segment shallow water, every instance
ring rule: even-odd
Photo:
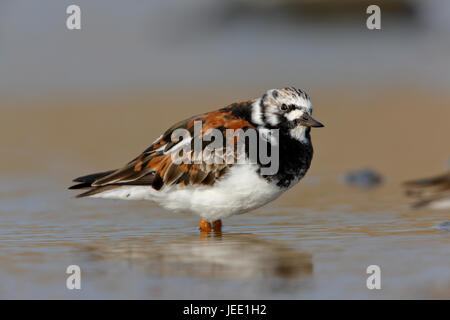
[[[171,214],[146,203],[96,200],[74,200],[67,191],[53,191],[57,185],[39,186],[24,182],[30,188],[40,191],[27,193],[12,186],[2,192],[1,210],[0,293],[3,298],[249,298],[450,298],[450,233],[432,227],[449,217],[444,213],[411,211],[404,205],[398,205],[388,190],[389,186],[370,195],[365,192],[342,192],[343,187],[339,183],[322,188],[316,188],[316,203],[301,207],[283,203],[274,204],[248,214],[228,219],[222,234],[201,235],[197,228],[198,219],[185,215]],[[78,264],[82,271],[82,291],[69,291],[65,287],[67,265]],[[366,268],[373,264],[380,265],[382,273],[382,290],[368,290],[366,286]]]
[[[152,110],[147,105],[158,106],[154,97],[131,100],[123,110],[121,102],[108,104],[108,109],[86,105],[58,107],[57,103],[37,108],[9,108],[2,111],[0,181],[0,298],[150,298],[234,298],[290,298],[450,298],[450,232],[435,227],[450,219],[449,211],[411,210],[401,187],[401,181],[439,173],[448,151],[443,148],[443,137],[450,136],[448,124],[448,98],[428,105],[427,116],[435,120],[433,129],[416,132],[423,118],[422,104],[431,93],[422,94],[420,102],[410,95],[385,93],[387,103],[379,106],[378,99],[352,97],[343,99],[337,104],[318,97],[316,117],[327,125],[323,130],[314,130],[312,134],[316,152],[310,171],[302,182],[273,203],[252,212],[225,220],[223,234],[201,235],[198,229],[199,218],[190,215],[169,213],[150,203],[92,199],[75,199],[67,188],[72,178],[86,173],[109,169],[124,163],[141,151],[172,121],[171,114],[162,111],[160,120],[150,118]],[[342,173],[365,166],[373,167],[382,174],[384,183],[372,190],[362,190],[343,185]],[[66,290],[66,268],[73,264],[81,266],[81,290]],[[181,109],[175,100],[171,107],[178,117],[208,110],[215,99],[211,98],[203,104]],[[381,269],[381,290],[367,290],[368,265],[378,265]],[[383,119],[383,131],[373,118],[381,112],[390,116]],[[408,125],[397,126],[406,110]]]

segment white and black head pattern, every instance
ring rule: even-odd
[[[311,127],[324,127],[321,123],[312,118],[312,104],[308,94],[299,89],[291,87],[288,88],[268,90],[262,97],[253,101],[251,111],[251,122],[260,130],[275,129],[279,129],[279,168],[278,173],[271,177],[266,177],[266,179],[277,181],[277,185],[281,187],[290,187],[301,179],[309,168],[313,154],[313,149],[310,135]]]
[[[323,125],[312,118],[312,103],[307,93],[299,89],[288,87],[290,88],[268,90],[261,98],[257,99],[253,105],[252,116],[252,121],[260,127],[271,128],[278,128],[283,132],[288,133],[292,138],[306,143],[307,135],[311,127],[322,127]]]

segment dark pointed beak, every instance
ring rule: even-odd
[[[324,127],[324,125],[310,116],[311,115],[304,114],[301,118],[297,120],[301,125],[309,127]]]

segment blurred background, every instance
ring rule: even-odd
[[[368,30],[366,25],[368,1],[344,1],[244,0],[222,1],[191,0],[185,1],[80,1],[82,30],[66,29],[66,8],[72,1],[2,1],[0,5],[0,95],[2,112],[1,147],[8,155],[0,160],[1,169],[8,171],[17,165],[21,171],[34,151],[49,152],[62,161],[76,156],[86,161],[80,167],[94,166],[91,157],[99,160],[98,167],[119,165],[141,150],[174,121],[237,101],[257,97],[270,88],[298,86],[311,94],[317,117],[327,124],[327,129],[315,134],[317,161],[325,160],[327,167],[338,165],[340,170],[363,164],[373,165],[373,157],[392,174],[411,174],[428,174],[445,167],[449,153],[443,146],[443,135],[448,133],[447,91],[450,83],[450,64],[448,60],[450,27],[450,5],[445,1],[383,1],[381,30]],[[33,165],[54,167],[54,163],[33,155]],[[332,165],[328,159],[337,156],[350,159]],[[326,170],[314,164],[313,169]],[[81,151],[74,145],[87,147]],[[8,133],[15,131],[13,140]]]
[[[450,128],[450,2],[442,0],[425,1],[239,0],[216,1],[198,0],[108,1],[4,0],[0,1],[0,247],[0,297],[137,298],[184,298],[195,288],[198,297],[335,298],[450,297],[449,235],[435,226],[449,219],[448,212],[411,211],[401,188],[402,181],[441,173],[448,169]],[[193,248],[198,246],[196,234],[197,217],[170,215],[151,204],[74,200],[66,189],[75,176],[120,167],[143,150],[176,121],[238,101],[258,97],[268,89],[295,86],[308,92],[312,98],[315,117],[327,126],[312,133],[315,157],[305,182],[265,208],[224,222],[230,229],[219,246],[227,247],[228,261],[240,256],[241,232],[257,237],[248,242],[271,251],[266,256],[279,252],[267,242],[299,251],[301,284],[284,292],[285,282],[260,291],[261,278],[238,278],[240,266],[224,265],[222,260],[209,269],[194,273],[169,272],[197,265],[174,249],[169,259],[149,259],[159,266],[148,279],[148,269],[130,268],[164,251],[168,242],[175,249],[180,234],[189,234]],[[64,290],[66,263],[77,263],[96,276],[81,294]],[[381,187],[364,191],[345,184],[345,173],[367,167],[381,175]],[[378,293],[365,289],[365,266],[379,263],[388,270],[388,290]],[[66,29],[66,7],[72,3],[81,6],[81,30]],[[381,7],[381,30],[366,29],[366,8],[372,3]],[[217,265],[228,271],[223,291],[212,290],[211,280],[224,278]],[[130,275],[133,281],[113,285],[116,273]],[[111,255],[127,264],[117,272],[110,260]],[[262,262],[256,257],[245,265],[251,271]],[[277,279],[277,271],[254,272]],[[140,259],[132,260],[137,246]],[[148,242],[155,251],[145,252]]]

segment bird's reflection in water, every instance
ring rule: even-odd
[[[143,266],[146,272],[156,277],[182,277],[206,279],[249,281],[260,282],[264,287],[274,291],[296,289],[306,279],[310,278],[313,272],[312,255],[285,246],[276,241],[264,240],[252,234],[236,234],[232,233],[212,234],[190,235],[164,242],[149,238],[98,245],[85,248],[89,254],[89,261],[105,262],[121,260],[133,265]]]

